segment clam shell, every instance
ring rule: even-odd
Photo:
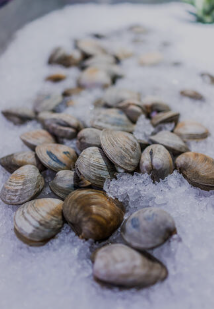
[[[151,116],[151,114],[165,112],[167,112],[171,110],[169,106],[163,101],[158,97],[154,96],[148,96],[144,98],[142,102],[144,105],[144,107],[148,115]]]
[[[114,82],[117,78],[121,78],[125,76],[124,72],[121,67],[115,64],[98,63],[92,66],[88,67],[94,68],[98,68],[97,69],[105,71],[110,77]]]
[[[46,111],[51,111],[55,110],[56,107],[61,103],[62,103],[63,97],[60,95],[43,95],[38,97],[34,104],[34,110],[37,114],[38,113]]]
[[[33,150],[37,147],[36,146],[49,143],[55,143],[55,141],[53,137],[45,130],[36,130],[34,131],[23,133],[20,137],[24,144]]]
[[[157,52],[149,52],[151,53],[146,53],[140,56],[139,60],[139,64],[145,66],[149,66],[156,65],[163,61],[163,55],[161,53]]]
[[[128,58],[132,57],[134,55],[133,50],[132,50],[128,47],[121,46],[118,48],[114,49],[113,53],[116,58],[120,61],[121,61]]]
[[[61,94],[66,97],[67,96],[77,95],[78,94],[83,91],[83,88],[79,87],[74,87],[76,88],[69,88],[65,89],[63,93]]]
[[[152,249],[161,245],[166,241],[174,234],[176,233],[176,228],[174,220],[167,212],[161,209],[154,207],[147,207],[134,212],[123,224],[121,230],[121,234],[127,244],[136,249],[141,250],[145,250]]]
[[[2,188],[0,196],[3,202],[7,204],[16,205],[22,204],[30,200],[34,197],[43,189],[44,185],[44,180],[36,166],[30,165],[26,165],[21,167],[12,174],[6,182]]]
[[[76,144],[78,149],[81,151],[89,147],[101,147],[100,137],[101,131],[97,129],[91,128],[85,128],[79,132],[77,136],[77,140]]]
[[[134,25],[130,27],[129,30],[136,34],[144,34],[148,32],[147,28],[143,27],[145,26],[139,25]]]
[[[122,110],[121,110],[113,108],[109,109],[105,109],[101,110],[96,113],[95,114],[91,122],[92,127],[102,130],[103,129],[110,129],[124,131],[129,132],[133,132],[134,130],[134,126]]]
[[[154,127],[155,127],[160,124],[174,122],[176,124],[177,124],[180,114],[176,112],[170,111],[168,112],[162,112],[157,114],[152,118],[151,122]]]
[[[174,129],[174,133],[181,137],[184,140],[199,140],[207,138],[209,134],[209,131],[201,124],[197,122],[191,120],[187,120],[177,124],[176,128]]]
[[[140,101],[133,99],[134,100],[130,99],[124,101],[120,103],[119,102],[118,108],[119,108],[124,111],[124,112],[129,119],[134,123],[136,123],[141,114],[145,112],[145,109],[143,105]]]
[[[12,173],[16,170],[22,166],[27,165],[32,165],[36,166],[41,172],[44,168],[43,166],[38,159],[35,154],[35,152],[30,151],[26,151],[24,152],[19,152],[5,156],[0,159],[0,165],[4,167],[8,172]]]
[[[154,284],[165,279],[168,274],[166,267],[160,262],[149,254],[147,253],[142,254],[122,244],[113,244],[104,247],[98,250],[95,255],[94,261],[93,272],[94,278],[102,282],[116,286],[126,287],[127,288],[142,287],[146,287]]]
[[[155,144],[146,148],[141,155],[140,166],[141,173],[145,173],[150,174],[153,181],[158,181],[161,179],[163,179],[173,172],[173,162],[170,154],[164,146],[160,145],[155,145]]]
[[[164,146],[170,151],[174,154],[178,154],[189,151],[189,149],[188,147],[183,141],[180,137],[173,133],[168,131],[162,131],[158,133],[155,135],[149,137],[151,138],[149,138],[151,142],[156,144],[160,144]]]
[[[209,84],[214,84],[214,76],[206,72],[204,72],[200,74],[204,81]]]
[[[66,79],[66,75],[65,75],[61,73],[55,73],[57,74],[53,74],[46,77],[47,82],[48,81],[55,82],[59,82],[65,79]]]
[[[27,121],[35,119],[35,115],[34,111],[28,108],[21,107],[17,107],[15,108],[11,108],[3,110],[2,113],[5,117],[8,120],[12,122],[17,125],[22,124]]]
[[[85,55],[88,56],[95,56],[103,54],[106,54],[106,50],[105,49],[98,41],[90,39],[83,39],[81,40],[77,40],[76,43],[77,48]]]
[[[103,87],[104,88],[109,87],[112,83],[111,78],[107,71],[104,70],[99,68],[93,67],[89,67],[83,71],[79,77],[78,81],[78,85],[81,87],[86,88]]]
[[[111,236],[114,231],[119,227],[123,220],[124,212],[123,212],[121,203],[107,196],[104,192],[96,190],[90,189],[80,189],[82,190],[77,190],[70,194],[65,200],[63,207],[63,214],[68,223],[81,239],[92,239],[96,241],[106,239]]]
[[[116,171],[115,167],[114,166],[109,160],[101,149],[97,147],[90,147],[84,150],[83,150],[78,159],[76,163],[76,168],[78,172],[81,175],[88,181],[93,185],[102,189],[106,179],[111,179],[113,178]]]
[[[203,190],[209,191],[210,190],[214,190],[214,159],[210,157],[203,154],[192,152],[187,152],[187,153],[180,155],[176,160],[175,164],[177,169],[192,186],[198,187],[202,189]]]
[[[43,144],[45,145],[40,145],[36,147],[36,153],[40,160],[47,168],[57,172],[61,170],[69,170],[73,168],[77,159],[77,155],[73,149],[67,146],[59,144]]]
[[[82,53],[77,49],[75,49],[70,53],[68,54],[63,48],[59,47],[57,48],[55,48],[51,54],[48,61],[49,64],[58,64],[63,66],[66,67],[76,66],[77,65],[82,61],[83,57]]]
[[[198,92],[194,90],[190,89],[187,89],[180,91],[180,94],[183,96],[196,100],[202,100],[204,99],[203,95],[202,95]]]
[[[100,139],[101,139],[101,144],[102,148],[106,155],[114,164],[123,169],[131,172],[135,170],[140,160],[141,154],[141,149],[139,144],[136,138],[131,134],[125,132],[119,131],[115,131],[108,129],[102,131]]]
[[[45,244],[49,240],[57,234],[61,229],[63,225],[62,210],[62,206],[63,202],[61,200],[50,198],[40,199],[31,201],[26,203],[19,208],[16,212],[14,218],[14,230],[18,238],[25,243],[32,246],[37,246]]]
[[[101,55],[94,56],[87,59],[82,63],[82,67],[84,68],[86,67],[106,64],[107,65],[111,65],[116,63],[116,58],[111,55],[103,54],[99,54]]]
[[[125,100],[130,99],[140,100],[140,94],[136,92],[126,89],[114,87],[109,87],[104,94],[103,99],[104,104],[109,107],[117,107],[119,103],[120,103]]]
[[[52,191],[58,196],[63,199],[65,199],[69,194],[75,190],[75,176],[74,178],[75,172],[73,171],[67,170],[63,170],[58,172],[53,180],[53,181],[50,182],[49,185]]]

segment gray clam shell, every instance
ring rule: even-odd
[[[73,171],[67,170],[63,170],[58,172],[53,180],[53,181],[50,182],[49,185],[52,191],[58,196],[63,199],[65,199],[71,192],[75,190],[75,172]]]
[[[18,108],[11,108],[3,110],[2,113],[5,117],[6,118],[10,121],[17,125],[20,124],[22,124],[27,121],[35,119],[35,115],[34,111],[28,108],[20,107],[16,107]]]
[[[56,107],[62,102],[63,98],[61,95],[56,95],[57,94],[53,95],[43,95],[41,96],[35,101],[34,106],[34,110],[37,114],[38,113],[46,111],[51,111],[55,110]]]
[[[131,99],[140,100],[140,94],[136,92],[126,89],[114,87],[109,87],[104,94],[103,99],[104,104],[109,107],[117,107],[119,103],[128,99]]]
[[[98,41],[91,39],[81,39],[76,41],[76,46],[84,55],[89,56],[95,56],[99,55],[106,54],[106,50],[105,49]]]
[[[77,136],[77,140],[76,145],[77,143],[77,148],[81,151],[89,147],[101,147],[100,137],[101,131],[97,129],[93,128],[85,128],[79,132]]]
[[[78,84],[80,87],[87,88],[101,87],[105,88],[110,86],[112,83],[111,77],[109,73],[104,68],[96,67],[89,67],[83,71],[80,75],[78,80]]]
[[[174,122],[176,124],[177,124],[180,114],[176,112],[170,111],[166,112],[163,112],[159,113],[155,116],[152,118],[151,122],[154,127],[158,126],[160,124]]]
[[[36,130],[34,131],[23,133],[20,137],[24,144],[30,148],[30,149],[35,150],[36,146],[40,145],[45,144],[55,143],[55,140],[50,133],[45,130]]]
[[[177,124],[176,128],[174,129],[174,133],[181,137],[182,139],[186,141],[189,140],[199,140],[207,138],[209,134],[209,132],[206,127],[199,123],[191,120],[187,120]]]

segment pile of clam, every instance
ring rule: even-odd
[[[32,246],[42,246],[59,233],[65,221],[69,224],[74,232],[82,239],[91,239],[96,242],[106,241],[118,228],[124,242],[105,245],[92,254],[94,279],[102,283],[124,287],[145,287],[167,278],[167,269],[162,263],[146,251],[162,245],[173,235],[177,233],[175,223],[170,214],[160,208],[152,207],[143,208],[133,213],[124,221],[125,207],[117,200],[109,197],[103,190],[106,179],[112,179],[119,173],[147,173],[152,179],[154,183],[162,181],[176,169],[181,173],[190,184],[203,190],[214,190],[214,160],[203,154],[191,152],[187,144],[189,140],[203,140],[209,135],[208,130],[201,124],[193,120],[186,120],[179,122],[179,113],[171,110],[169,105],[154,96],[142,98],[139,93],[129,89],[118,88],[114,84],[117,78],[122,78],[124,74],[121,69],[120,62],[133,55],[127,50],[121,50],[111,54],[102,44],[100,39],[88,39],[76,40],[76,49],[69,53],[59,46],[52,52],[48,61],[49,65],[61,65],[65,67],[77,66],[81,71],[75,88],[65,89],[62,94],[51,94],[37,97],[33,109],[23,108],[12,108],[2,111],[2,114],[16,126],[35,119],[41,124],[41,129],[23,133],[19,138],[28,147],[28,151],[10,154],[0,159],[0,164],[11,174],[1,190],[0,196],[3,202],[9,205],[21,205],[17,210],[14,217],[14,231],[18,238],[25,243]],[[106,87],[102,98],[95,102],[91,123],[88,127],[73,116],[64,112],[56,112],[59,105],[64,106],[66,98],[79,93],[85,88]],[[138,140],[133,133],[139,117],[145,117],[151,123],[152,133],[148,138]],[[53,193],[53,198],[39,198],[40,194],[45,186],[44,172],[47,168],[55,175],[48,185]],[[140,56],[139,65],[158,65],[163,59],[158,52]],[[192,90],[183,90],[180,95],[199,100],[204,98]],[[59,82],[67,77],[57,73],[47,77],[48,81]],[[63,144],[67,140],[77,139],[75,149]],[[145,29],[139,26],[133,26],[128,30],[142,34]]]

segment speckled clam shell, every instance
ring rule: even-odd
[[[20,136],[20,137],[24,144],[30,148],[30,149],[35,150],[36,146],[44,144],[55,143],[55,140],[50,133],[45,130],[34,130],[36,131],[32,131],[24,133]]]
[[[73,168],[77,159],[77,155],[73,149],[67,146],[59,144],[45,144],[36,147],[36,153],[41,162],[49,169],[50,169],[57,172],[61,170],[69,170]]]
[[[69,53],[64,50],[63,48],[59,47],[58,47],[54,49],[49,58],[48,63],[51,64],[56,64],[61,65],[65,67],[69,67],[78,65],[81,61],[82,61],[83,57],[82,53],[77,49],[75,49]]]
[[[82,40],[77,40],[76,43],[77,48],[85,55],[88,56],[95,56],[99,55],[106,54],[106,50],[105,49],[98,41],[91,39],[80,39]]]
[[[94,128],[85,128],[79,132],[77,136],[77,140],[76,144],[78,149],[81,151],[89,147],[101,147],[100,136],[101,132],[102,131]]]
[[[102,189],[106,179],[113,179],[115,172],[116,174],[116,170],[114,166],[111,162],[106,156],[102,149],[101,149],[97,147],[90,147],[84,150],[83,150],[76,162],[76,168],[78,172],[81,175],[93,185]]]
[[[182,139],[186,141],[189,140],[199,140],[207,138],[209,134],[209,131],[201,124],[197,122],[191,120],[187,120],[177,124],[176,128],[174,129],[174,133],[181,137]]]
[[[43,245],[60,231],[63,225],[62,208],[63,201],[51,198],[45,198],[31,201],[26,203],[19,208],[16,212],[14,218],[14,230],[18,238],[25,243],[32,246],[38,246]]]
[[[180,93],[182,96],[190,98],[194,100],[202,100],[204,99],[203,95],[196,91],[191,89],[186,89],[181,91],[180,92]]]
[[[101,134],[101,144],[102,148],[106,155],[114,164],[123,169],[131,172],[135,170],[139,163],[141,155],[141,149],[139,144],[136,138],[131,134],[125,132],[119,131],[115,131],[108,129],[104,129]]]
[[[156,65],[163,61],[163,55],[161,53],[157,52],[149,52],[151,53],[146,53],[140,56],[139,59],[139,64],[145,66],[151,66]]]
[[[24,107],[17,107],[15,108],[11,108],[3,110],[2,109],[2,114],[10,121],[17,125],[20,124],[22,124],[27,121],[35,119],[35,115],[34,111],[28,108]]]
[[[104,94],[103,99],[104,104],[109,107],[117,107],[118,104],[125,100],[130,99],[140,100],[140,94],[138,93],[127,89],[114,87],[109,87]]]
[[[159,113],[152,118],[151,122],[154,127],[158,126],[160,124],[174,122],[176,125],[179,119],[180,114],[176,112],[170,111],[167,112],[163,112]]]
[[[191,152],[187,152],[179,156],[176,160],[175,164],[177,169],[192,186],[198,187],[202,189],[203,190],[209,191],[210,190],[214,190],[214,159],[210,157],[200,153]]]
[[[26,165],[21,167],[12,174],[6,182],[2,188],[0,196],[3,202],[7,204],[16,205],[22,204],[30,200],[34,197],[43,189],[44,185],[44,180],[36,166],[30,165]]]
[[[53,180],[53,181],[50,182],[49,185],[52,191],[58,196],[63,199],[65,199],[69,194],[75,190],[75,172],[73,171],[67,170],[63,170],[58,172]]]
[[[63,98],[61,95],[58,95],[55,94],[51,95],[45,95],[39,96],[36,100],[34,104],[34,110],[37,114],[38,113],[46,111],[51,111],[55,110],[56,107],[62,102]]]
[[[86,69],[80,74],[80,75],[78,79],[78,84],[80,87],[87,88],[101,87],[105,88],[110,86],[112,83],[111,77],[110,76],[107,71],[101,68],[95,67],[90,67]]]
[[[81,239],[92,239],[96,241],[102,240],[106,239],[111,236],[114,231],[119,227],[123,220],[124,213],[123,209],[122,204],[115,200],[107,196],[104,192],[96,190],[90,189],[80,189],[82,190],[77,190],[70,194],[65,200],[63,207],[63,214],[68,223]]]
[[[101,130],[106,129],[118,130],[128,132],[133,132],[135,127],[122,110],[112,108],[110,109],[106,109],[100,110],[94,114],[94,116],[91,122],[92,127],[96,128]]]
[[[167,278],[168,273],[166,267],[160,262],[149,254],[147,253],[142,254],[131,248],[122,244],[114,244],[105,246],[97,251],[95,255],[93,268],[93,272],[94,278],[104,283],[110,284],[116,286],[128,288],[141,287],[145,287],[150,286],[160,281],[162,281]]]
[[[163,210],[159,208],[153,207],[147,207],[134,212],[123,224],[121,230],[121,234],[127,244],[136,249],[141,250],[145,250],[154,248],[159,246],[169,239],[172,235],[176,233],[176,228],[174,220],[170,214]]]
[[[4,167],[8,172],[12,173],[16,170],[22,166],[27,165],[32,165],[36,166],[41,172],[44,168],[44,167],[40,162],[33,151],[26,151],[22,152],[19,152],[5,156],[0,159],[0,165]]]
[[[173,133],[168,131],[162,131],[156,134],[157,135],[150,136],[150,140],[151,142],[156,144],[160,144],[164,146],[170,151],[175,154],[178,154],[183,153],[189,151],[189,149],[188,147],[183,141],[180,137]]]
[[[158,181],[161,179],[163,179],[173,172],[173,163],[171,155],[165,147],[161,145],[155,145],[155,144],[146,148],[143,152],[141,156],[140,165],[140,169],[141,173],[145,174],[146,173],[150,175],[153,180],[154,181]]]

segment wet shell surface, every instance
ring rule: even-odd
[[[104,104],[109,107],[117,107],[119,103],[128,99],[134,99],[139,101],[140,99],[140,94],[136,92],[126,89],[122,88],[118,88],[113,86],[113,87],[108,88],[104,94],[103,99],[102,99]]]
[[[151,142],[156,144],[160,144],[164,146],[170,151],[175,154],[179,154],[184,152],[188,152],[189,150],[188,146],[186,145],[180,137],[175,134],[168,131],[162,131],[156,134],[157,135],[150,136],[150,140]]]
[[[108,129],[104,129],[101,134],[101,145],[103,150],[108,158],[118,167],[131,172],[135,170],[139,163],[141,155],[141,149],[139,144],[136,138],[131,134],[125,132],[119,131],[115,131]]]
[[[27,121],[35,119],[35,115],[34,111],[28,108],[18,107],[16,108],[11,108],[3,110],[2,113],[5,117],[8,120],[12,122],[17,125],[22,124]]]
[[[80,189],[82,190],[77,190],[70,194],[65,200],[63,207],[63,214],[66,220],[79,237],[83,239],[92,239],[96,241],[107,239],[120,225],[122,223],[124,214],[122,204],[115,200],[107,196],[104,192],[96,190],[90,189]]]
[[[163,61],[163,55],[161,53],[157,52],[149,52],[151,53],[142,54],[144,55],[140,56],[139,60],[139,64],[145,66],[149,66],[156,65]]]
[[[134,212],[123,224],[121,230],[121,234],[127,244],[136,249],[140,250],[151,249],[160,246],[174,234],[176,233],[176,228],[174,220],[167,212],[159,208],[153,207],[147,207]]]
[[[59,144],[45,144],[36,147],[36,153],[41,162],[49,169],[50,169],[57,172],[61,170],[69,170],[74,168],[75,163],[77,159],[77,155],[73,149],[67,146]]]
[[[165,147],[161,145],[155,145],[155,144],[146,148],[143,152],[141,156],[140,165],[140,169],[141,173],[145,174],[146,173],[150,175],[153,180],[154,181],[158,181],[161,179],[163,179],[173,172],[173,163],[171,155]]]
[[[37,114],[38,113],[46,111],[51,111],[55,110],[56,107],[61,103],[62,103],[63,98],[61,95],[57,95],[56,94],[52,95],[43,95],[38,97],[34,104],[34,110]]]
[[[100,136],[101,132],[102,131],[94,128],[85,128],[79,132],[77,136],[77,140],[76,144],[78,149],[81,151],[89,147],[101,147]]]
[[[78,80],[78,84],[80,87],[87,88],[101,87],[105,88],[110,86],[112,83],[111,78],[107,71],[101,68],[93,67],[89,67],[82,72]]]
[[[78,159],[76,163],[76,166],[77,172],[93,185],[102,189],[106,179],[111,179],[113,178],[115,173],[116,173],[116,169],[112,163],[106,156],[102,149],[101,149],[97,147],[90,147],[84,150],[83,150]]]
[[[30,165],[26,165],[21,167],[12,174],[6,182],[2,188],[0,196],[3,202],[7,204],[16,205],[22,204],[30,200],[34,197],[43,189],[44,185],[44,180],[36,166]]]
[[[63,199],[65,199],[71,192],[75,190],[75,172],[73,171],[67,170],[63,170],[58,172],[53,180],[53,181],[50,182],[49,185],[52,191],[58,196]]]
[[[181,91],[180,92],[180,93],[182,96],[190,98],[196,100],[202,100],[204,99],[203,95],[196,91],[191,89],[186,89]]]
[[[98,41],[91,39],[81,39],[83,40],[78,40],[76,43],[77,48],[85,55],[88,56],[95,56],[103,54],[106,54],[106,50],[105,49]]]
[[[95,113],[93,118],[91,122],[92,127],[93,127],[100,130],[106,129],[121,130],[119,131],[133,132],[134,130],[134,126],[131,121],[130,121],[122,110],[121,110],[113,108],[109,109],[106,109],[100,110]]]
[[[62,210],[62,206],[63,202],[61,200],[50,198],[40,199],[31,201],[26,203],[19,208],[16,212],[14,218],[14,230],[18,238],[25,243],[32,246],[38,246],[43,245],[60,231],[63,225]]]
[[[8,172],[12,173],[16,170],[22,166],[27,165],[33,165],[37,167],[40,171],[44,169],[44,168],[38,159],[33,151],[27,151],[23,152],[19,152],[5,156],[0,159],[0,165],[4,167]]]
[[[111,245],[107,245],[100,249],[95,253],[93,271],[94,278],[104,283],[111,284],[111,285],[129,288],[140,287],[146,287],[154,284],[165,279],[168,274],[166,267],[160,262],[147,253],[142,254],[131,248],[122,244],[113,244]]]
[[[187,153],[180,155],[176,160],[175,164],[177,169],[192,186],[198,187],[202,189],[203,190],[209,191],[210,190],[214,190],[214,159],[210,157],[203,154],[192,152],[187,152]]]
[[[23,133],[20,137],[24,144],[30,148],[30,149],[35,150],[36,146],[49,143],[55,143],[55,139],[50,135],[50,133],[45,130],[36,130],[34,131]]]
[[[209,134],[209,131],[201,124],[197,122],[189,120],[186,120],[188,121],[179,122],[174,130],[174,133],[181,137],[184,140],[199,140],[207,138]]]
[[[166,112],[162,112],[157,114],[152,118],[151,122],[154,127],[155,127],[160,124],[174,122],[176,124],[177,124],[180,114],[176,112],[170,111]]]

